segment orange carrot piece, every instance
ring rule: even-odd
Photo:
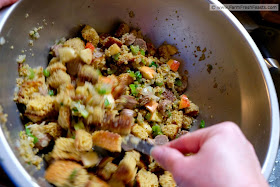
[[[171,59],[166,63],[169,65],[170,69],[176,72],[178,69],[180,65],[180,62],[176,60],[172,59]]]
[[[85,48],[87,48],[91,49],[92,53],[93,52],[95,48],[93,44],[89,42],[87,42]]]
[[[182,95],[181,98],[179,105],[179,109],[181,109],[186,108],[190,106],[190,102],[187,96],[186,95]]]

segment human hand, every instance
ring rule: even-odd
[[[18,1],[19,0],[0,0],[0,9],[4,7],[12,4]]]
[[[225,122],[203,129],[201,129],[183,136],[162,146],[159,146],[152,149],[152,155],[161,166],[172,173],[175,180],[178,186],[182,187],[186,186],[191,187],[195,186],[220,187],[243,186],[245,187],[252,186],[256,187],[261,186],[263,187],[268,185],[261,173],[261,168],[253,147],[249,141],[245,137],[237,125],[231,122]],[[183,156],[187,153],[195,153],[194,155],[188,156]]]

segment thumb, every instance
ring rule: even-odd
[[[166,170],[170,171],[172,174],[175,170],[176,171],[177,166],[179,166],[178,163],[180,163],[180,160],[184,159],[184,155],[182,153],[175,149],[165,146],[157,146],[153,148],[151,152],[152,157]]]

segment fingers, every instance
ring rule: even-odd
[[[0,0],[0,9],[4,7],[12,4],[16,2],[18,0]]]
[[[151,153],[154,159],[165,169],[171,172],[174,172],[176,169],[176,164],[184,159],[184,155],[177,150],[166,146],[155,146],[157,147],[153,148]]]
[[[224,130],[225,129],[230,127],[230,129],[236,129],[237,125],[231,122],[224,122],[219,124],[208,127],[204,129],[200,129],[196,131],[187,134],[179,138],[168,143],[167,146],[176,149],[182,153],[184,154],[189,153],[197,153],[206,141],[211,138],[217,135],[221,135],[221,134]],[[237,132],[232,132],[235,133]]]

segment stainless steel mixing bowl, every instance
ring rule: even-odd
[[[22,186],[35,186],[43,183],[39,178],[43,176],[44,168],[38,172],[34,167],[24,163],[20,157],[17,147],[18,133],[23,127],[20,120],[16,105],[13,101],[13,96],[17,75],[17,66],[16,59],[23,49],[27,57],[25,62],[33,66],[46,66],[48,53],[50,47],[57,38],[74,36],[81,29],[80,24],[90,24],[99,32],[110,32],[116,24],[123,21],[141,30],[157,46],[166,41],[177,46],[180,52],[177,58],[184,62],[181,66],[181,73],[188,69],[189,79],[188,96],[200,106],[201,112],[197,120],[204,119],[208,125],[227,120],[236,122],[254,146],[260,162],[264,176],[268,178],[273,166],[277,150],[279,138],[279,116],[278,103],[272,79],[261,55],[255,44],[246,31],[233,15],[228,10],[216,11],[209,11],[209,3],[221,4],[217,1],[199,0],[143,0],[139,1],[125,0],[62,0],[58,1],[54,0],[22,0],[7,10],[0,23],[0,35],[6,39],[6,44],[0,47],[0,102],[9,116],[7,127],[10,134],[9,138],[3,134],[3,127],[0,131],[0,150],[1,164],[16,184]],[[41,37],[35,41],[33,47],[29,47],[29,30],[42,24],[44,28],[39,32]]]

